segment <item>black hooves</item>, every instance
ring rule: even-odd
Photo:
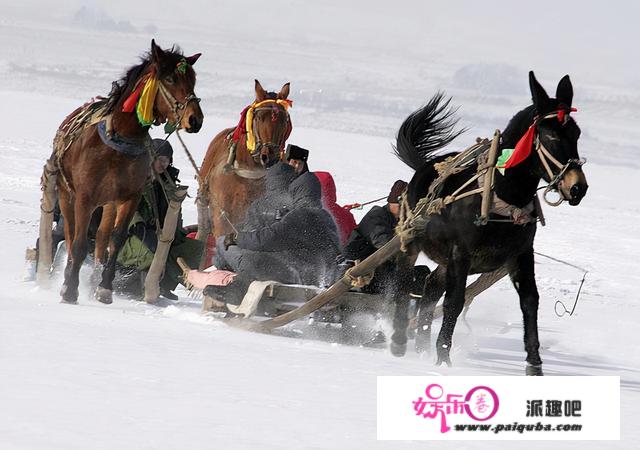
[[[529,376],[543,376],[542,365],[535,365],[527,364],[526,369],[526,375]]]
[[[70,299],[68,300],[63,297],[60,302],[61,303],[66,304],[77,305],[78,303],[77,299],[74,300]]]
[[[392,355],[396,357],[402,357],[405,355],[407,347],[406,343],[402,344],[395,343],[394,341],[391,341],[390,346],[390,350]]]
[[[78,297],[77,293],[77,289],[74,296],[69,291],[67,285],[63,285],[60,292],[61,299],[61,303],[70,304],[78,304],[77,297]]]
[[[104,304],[111,304],[113,301],[112,294],[112,290],[107,289],[103,288],[100,286],[98,286],[95,291],[95,299]]]
[[[449,355],[439,351],[438,357],[436,362],[436,366],[441,366],[444,362],[448,367],[452,367],[452,364]]]

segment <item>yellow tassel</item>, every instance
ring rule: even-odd
[[[158,89],[158,81],[156,77],[151,77],[146,82],[137,105],[136,111],[139,122],[144,126],[149,126],[153,124],[155,120],[153,112],[156,97]]]
[[[260,107],[270,104],[276,104],[282,106],[286,111],[292,104],[291,100],[273,99],[269,99],[259,102],[253,103],[249,109],[247,110],[245,122],[247,136],[246,141],[247,149],[252,153],[255,149],[256,143],[255,139],[255,135],[253,131],[253,120],[254,110]]]

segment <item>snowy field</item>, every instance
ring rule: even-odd
[[[549,448],[636,448],[640,437],[640,353],[636,331],[640,316],[639,296],[640,146],[640,65],[633,56],[640,34],[635,23],[640,7],[628,1],[613,8],[602,3],[467,1],[448,6],[431,2],[325,1],[158,1],[150,5],[122,0],[53,3],[42,0],[0,1],[0,252],[0,449],[330,449],[427,448],[428,442],[376,442],[376,375],[523,375],[524,369],[521,316],[515,291],[504,281],[480,296],[454,334],[453,368],[435,367],[430,357],[420,358],[411,348],[404,359],[392,358],[387,350],[344,345],[323,328],[299,322],[272,336],[244,333],[200,313],[200,303],[179,290],[180,301],[162,308],[118,298],[109,307],[90,300],[85,285],[78,306],[59,304],[59,279],[49,289],[20,281],[25,248],[34,245],[38,229],[41,170],[57,127],[67,114],[90,97],[108,93],[111,84],[148,49],[152,36],[164,48],[178,42],[187,54],[204,53],[195,67],[205,120],[200,134],[184,136],[197,161],[201,162],[209,141],[220,129],[236,124],[240,110],[253,100],[254,77],[272,91],[291,81],[293,132],[289,141],[311,149],[310,169],[333,172],[340,203],[362,202],[385,195],[395,178],[409,179],[412,173],[390,153],[395,133],[405,116],[441,88],[451,95],[468,132],[453,145],[463,149],[477,136],[489,136],[529,102],[527,72],[532,68],[551,95],[563,74],[571,74],[582,135],[579,152],[590,161],[584,168],[591,188],[579,207],[545,208],[548,226],[539,230],[535,250],[568,261],[589,271],[574,316],[557,317],[553,307],[558,299],[571,308],[582,273],[540,257],[536,268],[540,294],[540,336],[545,375],[619,375],[621,380],[621,442],[549,442]],[[194,189],[193,170],[176,140],[172,140],[183,181]],[[495,448],[495,442],[436,443],[441,448]],[[184,203],[186,223],[197,220],[192,199]],[[540,448],[534,442],[502,443],[503,448]]]

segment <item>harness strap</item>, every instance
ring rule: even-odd
[[[411,209],[408,202],[407,191],[402,194],[399,220],[395,231],[401,238],[401,250],[406,252],[406,247],[414,238],[416,233],[425,229],[432,214],[440,214],[444,207],[459,200],[475,195],[482,195],[481,214],[475,222],[477,226],[486,225],[491,208],[497,198],[493,190],[493,180],[500,137],[500,130],[496,130],[491,143],[486,139],[477,139],[476,143],[459,154],[448,158],[434,166],[439,174],[438,178],[431,183],[427,195],[418,201],[415,208]],[[438,196],[446,179],[450,176],[469,168],[473,163],[477,164],[477,172],[452,193],[443,198]],[[478,188],[466,191],[474,182],[478,184]]]

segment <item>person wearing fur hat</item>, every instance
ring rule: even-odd
[[[294,168],[296,175],[300,175],[309,171],[308,164],[309,150],[303,148],[292,144],[288,144],[285,151],[284,160],[288,164]]]
[[[251,282],[257,280],[263,281],[272,280],[283,283],[306,284],[320,286],[327,286],[333,283],[336,275],[336,258],[340,250],[339,240],[334,222],[329,213],[323,209],[321,201],[321,190],[319,182],[310,183],[303,177],[299,176],[280,192],[280,196],[289,198],[290,206],[284,210],[281,218],[274,220],[269,224],[227,235],[225,245],[229,248],[237,246],[240,253],[237,275],[231,283],[225,286],[209,285],[204,290],[204,294],[229,304],[240,304]],[[293,172],[293,168],[280,162],[269,169]]]
[[[178,182],[179,170],[172,165],[173,159],[173,150],[169,142],[162,139],[153,139],[152,143],[155,155],[152,165],[154,180],[145,189],[134,217],[129,227],[129,235],[117,258],[120,284],[125,284],[128,279],[133,278],[139,280],[140,276],[127,277],[126,274],[135,275],[146,272],[151,265],[157,245],[157,224],[162,228],[168,208],[168,197],[167,192],[171,191]],[[198,265],[203,249],[203,244],[199,241],[187,238],[187,234],[182,225],[182,219],[180,214],[174,239],[171,245],[163,277],[160,283],[160,295],[171,300],[175,300],[179,298],[172,292],[181,281],[182,271],[176,261],[178,257],[182,257],[186,262],[194,267]],[[138,294],[139,286],[121,286],[123,291],[129,291],[134,294]]]

